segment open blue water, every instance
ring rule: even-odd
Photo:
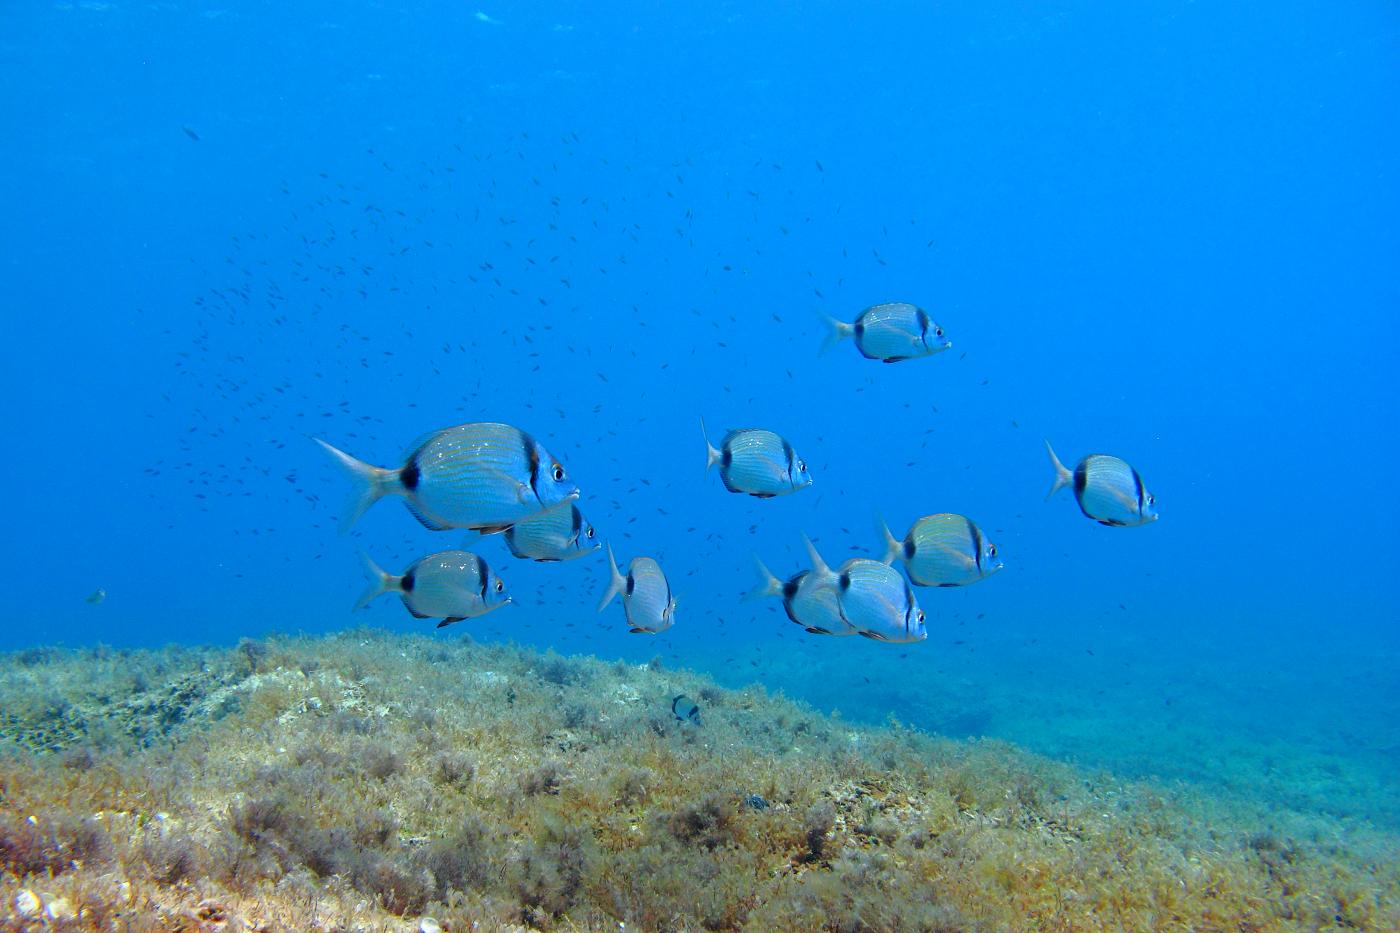
[[[1400,15],[1392,3],[583,4],[122,2],[11,3],[0,14],[0,385],[7,468],[0,646],[230,642],[272,631],[423,630],[392,598],[354,615],[361,547],[391,569],[469,536],[425,531],[397,502],[380,503],[344,538],[336,528],[348,484],[310,437],[387,466],[423,431],[477,419],[513,422],[542,438],[583,487],[582,508],[622,557],[658,556],[681,599],[677,627],[657,637],[627,635],[619,608],[595,615],[606,558],[543,566],[511,559],[499,538],[469,540],[511,583],[517,605],[443,633],[713,670],[728,684],[762,683],[851,717],[996,738],[1130,775],[1156,775],[1400,825],[1400,729],[1396,346],[1400,338]],[[931,619],[929,641],[908,647],[806,636],[772,604],[745,602],[755,552],[782,576],[802,568],[801,532],[815,536],[830,561],[878,549],[877,511],[898,528],[937,510],[972,515],[1000,545],[1007,569],[970,589],[918,591]],[[699,417],[713,429],[759,424],[783,432],[813,466],[813,489],[766,502],[728,494],[705,469]],[[1119,454],[1141,470],[1164,516],[1148,528],[1103,528],[1080,515],[1067,491],[1047,504],[1046,437],[1068,463],[1091,451]],[[819,311],[846,318],[887,299],[923,304],[955,341],[951,353],[890,366],[859,358],[850,343],[822,356]]]

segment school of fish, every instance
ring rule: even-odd
[[[603,546],[577,503],[581,493],[560,460],[532,435],[508,423],[478,422],[430,431],[408,446],[398,467],[376,467],[317,438],[317,442],[346,471],[353,484],[341,527],[346,532],[378,499],[400,496],[410,513],[429,530],[463,529],[502,537],[509,552],[517,558],[541,562],[572,561]],[[928,637],[927,618],[913,588],[966,587],[996,574],[1004,565],[997,547],[971,517],[940,511],[917,519],[900,538],[880,519],[884,558],[853,556],[832,568],[805,535],[803,541],[810,565],[782,581],[755,557],[759,580],[747,598],[780,598],[788,619],[814,635],[857,636],[892,644],[919,642]],[[396,593],[415,619],[438,619],[438,627],[483,615],[513,602],[507,585],[481,555],[456,548],[425,555],[396,575],[381,569],[367,554],[361,554],[370,583],[354,607],[361,608],[385,593]],[[707,472],[715,468],[726,491],[766,499],[798,493],[815,483],[807,462],[784,435],[766,428],[732,428],[714,445],[701,418]],[[1156,502],[1137,470],[1119,457],[1090,453],[1068,469],[1045,441],[1055,477],[1047,499],[1064,487],[1071,487],[1083,516],[1109,527],[1133,527],[1157,520]],[[849,323],[830,317],[823,352],[850,338],[863,357],[888,364],[931,356],[951,348],[952,342],[924,308],[894,301],[865,308]],[[607,581],[597,611],[620,599],[629,633],[657,635],[675,625],[678,599],[656,558],[636,555],[621,569],[609,544]],[[698,708],[683,695],[672,702],[677,718],[698,723]]]

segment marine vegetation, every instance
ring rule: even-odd
[[[854,725],[754,687],[726,691],[701,674],[452,639],[357,630],[323,638],[281,637],[210,649],[27,651],[0,659],[0,929],[163,931],[228,930],[752,930],[756,931],[1121,930],[1391,930],[1400,928],[1400,837],[1317,814],[1272,812],[1178,787],[1126,782],[1045,759],[998,741],[953,741],[903,727]],[[672,706],[681,695],[704,714],[677,716]]]

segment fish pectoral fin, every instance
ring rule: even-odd
[[[965,569],[972,569],[975,565],[975,558],[958,548],[947,544],[940,544],[936,546],[938,551],[942,554],[955,561]]]
[[[888,639],[883,635],[875,632],[864,630],[860,630],[857,634],[870,639],[880,641],[887,641]]]
[[[405,499],[406,504],[411,513],[429,530],[438,531],[447,530],[450,526],[441,523],[427,515],[423,511],[418,505],[413,498],[410,497]]]
[[[436,627],[441,628],[457,622],[463,621],[466,617],[447,617],[439,622]]]
[[[640,627],[629,627],[629,633],[637,634],[635,633],[651,634],[651,631],[648,629]]]
[[[805,631],[809,633],[823,635],[829,635],[833,634],[829,630],[814,626],[805,627]]]
[[[414,618],[421,619],[432,618],[428,615],[420,612],[412,608],[406,606],[409,612]]]

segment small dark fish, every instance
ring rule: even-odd
[[[686,695],[682,694],[672,699],[671,707],[673,714],[679,720],[683,722],[689,722],[695,725],[701,725],[700,712],[698,705]]]
[[[202,139],[194,130],[187,126],[183,126],[182,130],[187,137],[193,141],[198,142]]]
[[[107,595],[105,589],[99,588],[84,599],[87,604],[96,605],[100,604],[106,599]]]

